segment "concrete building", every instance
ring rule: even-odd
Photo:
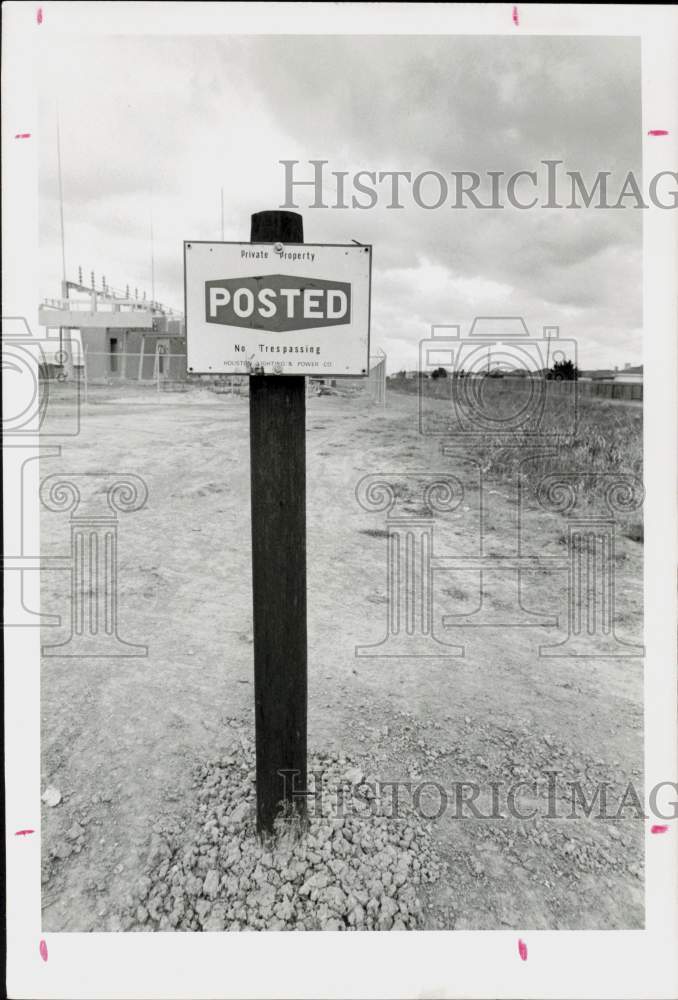
[[[67,379],[77,374],[73,369],[85,367],[88,380],[107,379],[153,380],[157,378],[183,379],[186,375],[186,348],[184,316],[155,302],[129,296],[129,288],[124,292],[118,292],[105,284],[101,290],[86,287],[80,282],[65,282],[65,296],[60,299],[46,299],[39,308],[39,323],[53,333],[59,348],[47,362],[45,375],[50,378],[57,367]]]

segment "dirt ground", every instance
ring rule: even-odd
[[[309,677],[309,748],[352,755],[383,781],[409,783],[402,796],[417,794],[421,810],[435,815],[441,798],[434,781],[449,795],[448,807],[432,823],[434,843],[450,875],[426,889],[426,928],[642,928],[644,924],[643,823],[631,807],[616,812],[630,781],[642,799],[643,747],[642,659],[539,656],[539,647],[563,640],[567,607],[566,518],[520,502],[512,483],[488,481],[482,503],[476,476],[463,454],[442,456],[439,439],[419,434],[416,396],[389,390],[384,410],[361,394],[309,397],[307,412],[307,489]],[[137,473],[147,482],[148,500],[143,510],[119,515],[118,617],[121,639],[148,645],[148,657],[116,658],[42,658],[42,781],[62,793],[59,805],[42,807],[43,928],[47,931],[120,930],[120,913],[145,872],[153,828],[190,815],[196,804],[195,769],[253,731],[248,400],[201,389],[179,394],[109,388],[90,392],[79,437],[62,439],[62,456],[42,461],[41,477],[54,473]],[[517,578],[511,569],[485,573],[481,583],[475,569],[442,568],[434,574],[433,628],[440,642],[464,647],[464,656],[356,657],[355,646],[381,642],[387,632],[386,514],[364,510],[356,500],[356,486],[364,475],[455,474],[467,483],[463,501],[452,511],[435,515],[435,557],[477,555],[481,515],[488,560],[513,553],[520,510],[524,553],[535,557],[535,567],[521,577],[522,624],[511,626]],[[619,638],[636,643],[642,640],[642,543],[620,535],[615,555],[616,621]],[[492,783],[526,782],[516,798],[527,818],[483,818],[457,802],[460,781],[480,784],[477,810],[487,816]],[[63,627],[43,629],[43,644],[68,637],[69,574],[52,570],[42,574],[42,611],[62,615]],[[608,782],[609,818],[570,816],[571,782],[580,781],[589,799],[597,783]],[[71,540],[67,513],[42,512],[42,555],[65,556]],[[48,416],[52,433],[66,420],[69,404],[53,400]],[[548,816],[548,771],[557,771],[557,819]],[[473,625],[481,586],[488,625]],[[443,629],[442,615],[459,615],[457,627]],[[405,513],[417,515],[415,495]]]

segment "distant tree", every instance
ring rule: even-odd
[[[562,361],[556,361],[547,374],[547,379],[551,380],[566,381],[577,381],[579,374],[579,370],[571,360],[567,359]]]
[[[443,367],[439,367],[431,372],[431,378],[435,379],[442,378],[447,378],[447,370]]]

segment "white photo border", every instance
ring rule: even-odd
[[[647,820],[645,884],[646,922],[644,931],[445,931],[336,934],[331,932],[259,933],[42,933],[41,925],[40,846],[40,653],[38,629],[16,628],[5,633],[6,812],[8,995],[18,998],[225,997],[446,997],[661,998],[678,996],[677,960],[678,821],[671,821],[666,835],[652,837]],[[266,34],[282,33],[638,36],[642,40],[643,176],[676,169],[678,161],[678,19],[671,5],[518,5],[519,24],[514,23],[512,4],[379,4],[43,3],[7,3],[3,10],[3,315],[22,316],[37,330],[38,246],[37,206],[38,134],[36,78],[42,45],[58,45],[61,34]],[[645,580],[645,790],[662,781],[676,781],[676,443],[678,214],[651,206],[644,212],[643,289],[644,312]],[[24,538],[28,551],[39,552],[37,475]],[[516,945],[520,937],[528,946],[528,959],[522,962]],[[658,127],[670,133],[660,138],[647,135]],[[35,836],[15,836],[16,830],[35,829]]]

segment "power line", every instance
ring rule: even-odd
[[[151,252],[151,300],[155,302],[155,284],[154,261],[154,240],[153,217],[153,210],[152,193],[151,191],[150,202],[150,230]]]

